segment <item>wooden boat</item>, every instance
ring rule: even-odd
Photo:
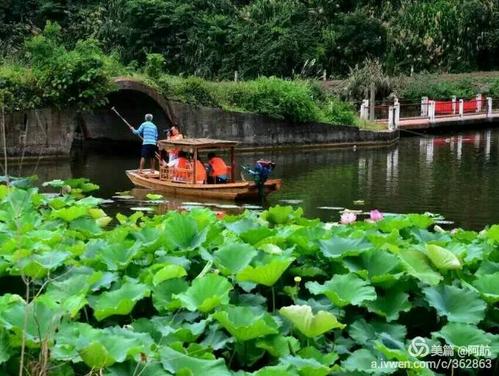
[[[204,138],[190,138],[178,140],[159,140],[158,145],[160,151],[176,148],[192,154],[195,161],[201,152],[224,149],[228,149],[230,153],[229,181],[224,183],[211,184],[196,182],[196,164],[192,163],[193,169],[185,169],[163,166],[159,170],[127,170],[126,174],[134,185],[174,195],[239,201],[259,199],[261,195],[267,195],[280,189],[281,179],[270,179],[266,180],[260,192],[257,184],[253,181],[235,180],[235,147],[239,142]]]

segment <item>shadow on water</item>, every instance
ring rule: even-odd
[[[467,228],[479,229],[488,224],[499,222],[499,197],[496,190],[499,185],[499,129],[472,131],[451,135],[442,134],[417,137],[402,138],[399,144],[390,148],[370,149],[303,150],[248,153],[238,155],[238,169],[242,165],[253,166],[258,158],[272,159],[277,164],[272,177],[283,178],[282,190],[270,196],[268,204],[289,204],[302,206],[306,215],[327,220],[338,220],[339,212],[330,208],[343,207],[368,211],[375,208],[385,212],[403,213],[414,212],[420,213],[428,211],[441,214],[447,219]],[[86,177],[100,185],[101,189],[98,195],[108,199],[118,191],[127,191],[133,188],[123,171],[137,167],[140,146],[136,144],[117,144],[105,143],[96,148],[74,148],[72,160],[41,165],[36,169],[41,181],[57,178]],[[172,210],[194,200],[167,197]],[[131,206],[126,203],[116,203],[113,210],[126,210]],[[233,205],[229,203],[214,202],[211,206],[226,210],[222,205]],[[362,201],[363,205],[354,205],[355,201]]]

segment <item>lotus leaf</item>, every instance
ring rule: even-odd
[[[88,210],[86,207],[82,206],[73,206],[68,208],[64,208],[57,210],[52,211],[52,218],[60,218],[67,222],[71,222],[78,218],[83,217],[88,215]]]
[[[376,300],[376,290],[366,282],[352,273],[348,274],[336,275],[330,280],[323,285],[316,282],[307,282],[306,287],[311,293],[316,295],[323,294],[327,296],[329,300],[337,306],[342,307],[350,304],[355,305],[359,305],[366,301],[372,301]]]
[[[183,353],[175,350],[170,347],[164,346],[159,350],[161,363],[166,370],[173,374],[180,375],[205,376],[231,376],[231,374],[228,370],[223,359],[208,360],[197,358],[183,354]]]
[[[127,362],[122,364],[116,364],[109,368],[107,370],[106,376],[128,376],[136,374],[142,376],[167,376],[171,375],[160,364],[156,364],[151,362],[135,363],[137,362]]]
[[[64,261],[71,255],[67,252],[59,251],[49,251],[39,254],[31,255],[31,256],[22,258],[18,261],[18,265],[17,265],[24,275],[34,278],[41,278],[47,275],[49,271],[53,270],[62,265],[63,265]]]
[[[54,351],[54,358],[65,361],[80,362],[82,359],[89,367],[98,368],[107,367],[117,362],[119,363],[123,362],[127,359],[134,359],[140,354],[150,355],[153,344],[153,342],[149,335],[144,333],[137,333],[123,328],[115,327],[111,327],[103,329],[96,329],[87,324],[81,323],[65,323],[61,327],[56,336],[56,345]]]
[[[147,199],[150,200],[160,200],[164,197],[160,194],[158,194],[148,193],[146,196]]]
[[[164,311],[173,310],[181,307],[181,302],[176,298],[177,294],[183,293],[189,288],[189,284],[183,279],[172,279],[163,282],[157,286],[153,286],[152,292],[153,306],[159,311]]]
[[[228,244],[222,247],[214,253],[215,259],[214,257],[215,264],[219,268],[226,274],[235,274],[248,266],[251,261],[257,254],[256,249],[249,245],[244,243],[231,243],[233,244]]]
[[[462,323],[447,323],[440,331],[432,333],[435,337],[444,339],[447,344],[457,347],[480,346],[488,346],[491,344],[492,336],[487,334],[487,333],[473,325]],[[499,338],[496,334],[495,338]]]
[[[340,323],[334,315],[325,311],[320,311],[314,315],[310,306],[291,305],[293,306],[282,307],[279,311],[281,315],[291,321],[298,330],[307,337],[313,337],[321,335],[333,329],[344,329],[345,324]]]
[[[346,256],[355,256],[360,254],[368,249],[373,246],[363,238],[350,238],[334,237],[328,240],[320,240],[320,249],[322,253],[325,257],[335,259],[342,258]]]
[[[87,274],[88,273],[75,274],[63,280],[57,280],[48,286],[47,291],[45,295],[51,298],[56,302],[60,303],[65,311],[69,312],[71,317],[75,317],[81,308],[87,304],[87,300],[86,297],[90,290],[92,285],[98,282],[103,276],[103,272],[96,272]]]
[[[0,297],[0,327],[13,331],[19,339],[23,334],[31,345],[39,344],[44,341],[51,341],[60,323],[64,312],[61,306],[45,296],[39,296],[28,304],[19,296],[6,294]]]
[[[314,359],[308,359],[302,358],[298,356],[294,356],[289,355],[280,359],[282,364],[298,370],[300,375],[313,376],[325,376],[330,374],[330,368],[322,364]]]
[[[262,264],[253,266],[248,266],[239,272],[236,277],[238,281],[249,281],[267,286],[273,286],[295,259],[291,257],[279,256],[270,256],[264,259]]]
[[[379,285],[380,284],[386,285],[399,279],[403,274],[403,268],[398,257],[392,254],[382,250],[370,250],[358,256],[354,257],[349,257],[344,259],[345,265],[349,270],[361,274],[365,270],[367,273],[366,278],[370,279],[372,283]]]
[[[9,343],[9,341],[7,333],[1,328],[0,329],[0,364],[1,364],[7,361],[10,357],[12,353]]]
[[[152,284],[156,286],[163,282],[167,280],[176,278],[180,278],[187,275],[186,270],[182,266],[178,265],[170,264],[172,265],[167,265],[163,267],[154,274]]]
[[[428,244],[426,247],[426,254],[432,263],[437,269],[442,270],[450,270],[461,269],[462,267],[461,263],[457,257],[450,251],[444,248],[434,244]]]
[[[266,220],[270,223],[276,225],[282,225],[290,222],[302,216],[303,210],[304,209],[298,208],[295,210],[290,206],[281,206],[277,205],[270,208],[262,213],[261,217]]]
[[[483,275],[476,279],[473,284],[487,302],[494,303],[499,302],[499,272],[495,272],[495,273],[487,275]]]
[[[126,315],[130,313],[137,302],[143,298],[149,296],[150,292],[146,285],[138,283],[133,280],[127,280],[118,289],[108,292],[104,292],[97,296],[93,295],[88,297],[89,303],[94,311],[94,315],[98,321],[100,321],[112,315]]]
[[[361,319],[356,321],[349,326],[349,335],[359,344],[363,346],[369,346],[374,341],[379,339],[383,334],[387,334],[392,338],[398,341],[403,341],[407,333],[406,329],[403,325],[391,324],[379,321],[373,321],[367,322],[363,319]]]
[[[460,288],[453,286],[443,285],[424,289],[423,292],[429,305],[435,308],[439,316],[446,316],[449,321],[463,323],[478,323],[484,318],[485,314],[486,304],[480,297],[478,293],[467,288]]]
[[[295,353],[299,350],[300,346],[299,341],[295,338],[291,336],[273,335],[262,339],[256,342],[256,346],[265,350],[273,356],[277,358],[280,358],[290,354],[291,353]]]
[[[398,368],[390,368],[372,367],[373,364],[377,364],[382,360],[379,356],[375,356],[372,352],[366,349],[360,349],[355,351],[342,363],[342,367],[349,372],[364,372],[368,369],[370,374],[390,374],[396,372]]]
[[[427,284],[432,285],[437,285],[443,278],[441,274],[433,270],[429,263],[428,258],[421,252],[414,250],[404,250],[399,253],[399,256],[403,265],[408,273],[419,280]]]
[[[278,326],[274,319],[267,313],[251,307],[228,306],[222,311],[218,311],[212,315],[220,324],[224,328],[239,341],[244,341],[265,336],[269,334],[278,334]]]
[[[195,279],[189,288],[184,292],[176,295],[181,302],[182,306],[191,311],[195,311],[198,310],[204,313],[208,312],[220,305],[226,305],[229,301],[229,293],[232,289],[232,284],[224,277],[214,274],[208,274],[203,277]]]
[[[206,238],[206,229],[200,232],[197,223],[194,219],[182,214],[176,213],[171,217],[169,218],[164,226],[165,240],[165,245],[168,249],[173,251],[178,250],[186,250],[193,249],[201,245]]]
[[[409,311],[412,307],[408,299],[409,295],[401,291],[393,290],[389,290],[384,296],[380,296],[374,301],[367,302],[366,306],[369,311],[385,317],[388,322],[398,319],[400,312],[405,312]]]

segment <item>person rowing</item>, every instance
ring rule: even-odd
[[[139,173],[144,169],[145,160],[149,158],[151,165],[151,170],[154,171],[155,169],[155,154],[157,150],[157,145],[158,133],[156,125],[152,122],[153,118],[153,114],[145,114],[145,121],[136,129],[127,123],[130,129],[134,134],[139,135],[143,139],[141,151],[141,157],[139,165]]]

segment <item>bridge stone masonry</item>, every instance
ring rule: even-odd
[[[373,146],[390,145],[398,141],[399,133],[396,129],[377,132],[364,130],[348,125],[341,126],[319,123],[304,123],[296,124],[277,120],[253,113],[227,112],[217,108],[199,107],[166,99],[154,88],[136,79],[125,77],[119,77],[114,80],[117,89],[108,95],[108,106],[88,112],[81,112],[73,108],[64,109],[46,108],[22,111],[6,114],[5,120],[7,153],[12,158],[33,159],[63,157],[69,156],[74,141],[78,140],[91,144],[107,145],[112,144],[114,151],[116,143],[124,145],[140,142],[110,108],[115,107],[128,122],[136,127],[142,122],[146,113],[151,113],[159,129],[160,137],[164,137],[164,131],[174,124],[179,126],[182,132],[188,137],[208,137],[235,140],[241,142],[241,149],[305,147],[310,148],[320,147]]]
[[[458,99],[455,95],[449,100],[432,100],[427,97],[423,97],[420,103],[414,103],[402,102],[395,98],[392,104],[383,104],[375,107],[375,119],[370,119],[379,123],[386,124],[388,129],[398,129],[403,130],[408,129],[415,130],[438,129],[448,129],[451,127],[482,126],[499,125],[499,99],[495,99],[491,97],[484,98],[480,93],[474,99]],[[363,100],[360,109],[360,117],[363,119],[369,119],[369,100]]]

